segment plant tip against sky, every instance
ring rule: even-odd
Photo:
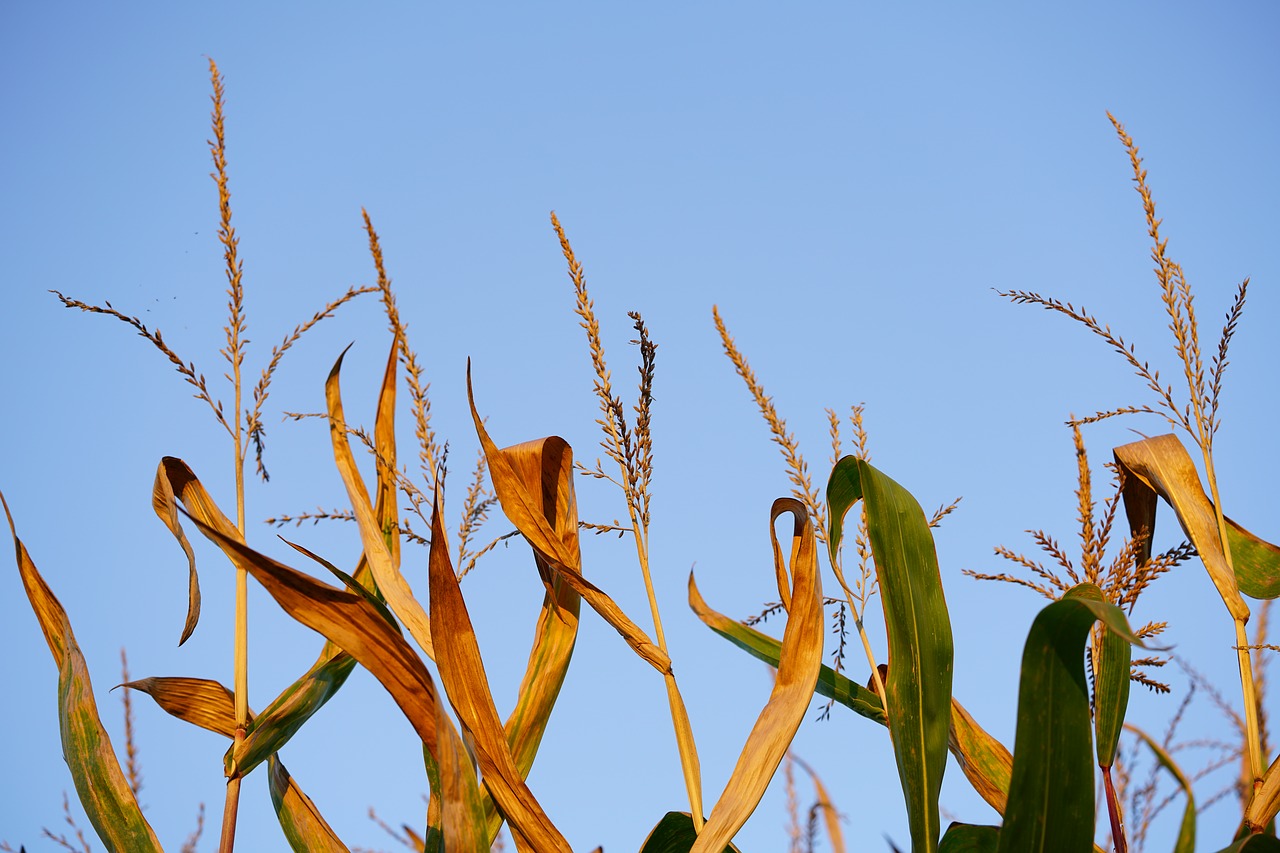
[[[479,717],[516,708],[535,632],[551,630],[537,604],[566,553],[530,572],[530,535],[518,536],[477,426],[498,446],[561,435],[590,476],[574,477],[582,572],[620,611],[585,589],[575,649],[527,786],[572,849],[635,850],[666,811],[715,806],[775,689],[770,670],[726,643],[688,605],[691,566],[704,604],[736,625],[792,591],[778,582],[765,524],[776,499],[793,495],[827,535],[823,488],[836,458],[867,455],[932,513],[965,496],[932,532],[954,640],[952,694],[984,729],[1013,747],[1022,646],[1043,603],[1018,584],[1058,597],[1078,579],[1143,593],[1119,604],[1149,647],[1132,653],[1155,690],[1133,690],[1128,720],[1159,736],[1176,713],[1183,733],[1225,731],[1223,704],[1240,715],[1244,672],[1265,696],[1266,668],[1240,659],[1218,604],[1224,575],[1205,572],[1164,510],[1150,543],[1133,545],[1101,464],[1117,448],[1178,428],[1216,507],[1266,540],[1280,539],[1265,486],[1276,478],[1273,319],[1280,314],[1270,201],[1280,190],[1276,9],[1249,3],[1229,7],[1031,9],[1007,4],[902,11],[824,4],[786,13],[762,4],[624,12],[583,5],[556,8],[313,10],[306,16],[234,5],[217,16],[170,7],[5,12],[4,228],[8,275],[0,389],[9,403],[0,484],[18,534],[73,625],[103,721],[157,838],[177,850],[204,814],[202,849],[213,849],[227,802],[222,760],[241,727],[239,760],[255,760],[249,720],[312,665],[347,681],[237,796],[241,849],[284,849],[268,787],[292,775],[348,845],[389,850],[395,843],[368,815],[418,828],[427,806],[419,729],[376,678],[288,616],[242,563],[248,667],[236,664],[236,571],[191,517],[151,511],[159,465],[175,506],[199,484],[255,550],[342,589],[350,608],[378,608],[276,535],[352,574],[369,543],[350,472],[378,481],[379,407],[389,358],[398,365],[400,454],[402,543],[366,569],[386,576],[394,561],[426,607],[416,623],[390,581],[378,584],[425,661],[437,602],[453,595],[427,547],[441,478],[451,564],[475,635],[475,654],[429,670],[453,699],[458,675],[482,656],[493,696],[473,696]],[[820,680],[783,767],[734,841],[743,851],[791,844],[787,802],[833,802],[851,849],[883,832],[902,848],[912,832],[884,731],[827,698]],[[5,759],[24,779],[0,807],[0,841],[42,850],[41,827],[65,832],[60,794],[87,833],[59,746],[57,680],[17,569],[0,572],[0,638],[13,652]],[[877,609],[886,603],[850,512],[838,581],[824,569],[826,663],[882,699],[905,687],[866,662],[891,647]],[[131,677],[187,675],[216,680],[244,699],[228,730],[198,731],[134,692],[129,756],[117,689],[124,647]],[[952,761],[941,784],[941,822],[995,823],[997,815]],[[1231,793],[1200,814],[1200,838],[1228,838],[1240,816]],[[354,462],[334,466],[334,365],[341,353],[341,413]],[[1151,821],[1147,849],[1171,847],[1182,813],[1177,803]],[[1240,771],[1235,758],[1196,788],[1202,807]],[[183,528],[200,571],[197,628],[189,562],[173,528]],[[221,113],[210,130],[210,56],[221,73]],[[1190,308],[1203,332],[1194,343],[1165,307]],[[1105,331],[1137,354],[1130,364],[1093,338]],[[794,622],[777,613],[754,628],[777,638]],[[1075,528],[1084,536],[1079,557],[1053,537]],[[1192,394],[1163,400],[1188,364]],[[1177,759],[1198,770],[1217,756],[1186,749]],[[1089,416],[1147,406],[1157,415]],[[1017,546],[1025,529],[1045,558]],[[1161,557],[1140,574],[1142,547]],[[1217,341],[1229,329],[1230,369]]]

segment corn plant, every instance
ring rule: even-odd
[[[584,602],[663,681],[688,809],[657,816],[640,853],[727,851],[780,767],[792,788],[797,765],[813,777],[818,798],[805,831],[793,806],[793,850],[823,817],[833,849],[845,848],[834,807],[815,773],[788,751],[815,695],[885,728],[891,740],[914,853],[1094,851],[1100,783],[1114,850],[1127,851],[1129,832],[1116,771],[1131,681],[1158,685],[1145,669],[1158,663],[1157,622],[1133,630],[1127,618],[1142,591],[1167,570],[1196,556],[1207,569],[1232,621],[1244,708],[1245,793],[1239,831],[1223,851],[1265,851],[1280,848],[1269,828],[1280,806],[1280,758],[1267,767],[1253,657],[1265,644],[1247,634],[1251,599],[1280,597],[1280,550],[1230,521],[1222,511],[1211,454],[1227,352],[1243,308],[1247,282],[1240,286],[1206,374],[1190,285],[1166,250],[1136,145],[1116,121],[1144,205],[1160,289],[1188,387],[1186,403],[1117,335],[1082,309],[1031,292],[1009,291],[1004,296],[1066,314],[1109,342],[1156,393],[1156,406],[1130,406],[1070,422],[1077,455],[1082,552],[1077,565],[1042,531],[1034,539],[1057,563],[1052,569],[1008,549],[996,549],[1032,576],[975,574],[1027,586],[1053,599],[1033,620],[1024,642],[1013,750],[988,733],[954,696],[951,623],[931,531],[956,505],[927,515],[909,490],[871,463],[861,406],[853,408],[854,454],[843,455],[839,418],[829,410],[833,456],[824,491],[815,487],[800,449],[716,310],[712,316],[725,350],[779,445],[795,489],[767,508],[773,567],[785,627],[780,639],[713,609],[689,574],[688,604],[709,629],[774,668],[775,682],[719,798],[705,801],[696,740],[674,671],[649,564],[653,410],[658,348],[641,314],[630,314],[640,355],[637,399],[629,411],[613,384],[584,271],[558,218],[552,215],[593,365],[606,465],[583,465],[563,438],[521,436],[518,427],[485,418],[486,389],[467,372],[468,405],[481,450],[452,547],[444,510],[447,454],[431,428],[427,386],[398,309],[373,221],[363,215],[377,285],[350,289],[293,330],[273,351],[246,406],[242,373],[247,344],[242,273],[228,190],[221,78],[213,62],[213,158],[229,291],[226,358],[233,399],[229,412],[195,366],[133,315],[57,294],[66,306],[124,321],[162,353],[208,406],[234,446],[235,521],[184,460],[164,456],[157,466],[152,507],[185,553],[190,579],[185,641],[200,618],[199,574],[187,533],[195,531],[218,547],[238,585],[233,687],[199,677],[126,678],[126,688],[145,693],[172,716],[228,738],[220,851],[234,850],[240,781],[263,764],[282,831],[294,851],[348,850],[281,761],[280,751],[361,665],[382,684],[421,740],[429,794],[424,827],[406,842],[421,851],[490,851],[505,826],[519,850],[568,851],[569,845],[527,781],[571,662]],[[281,358],[307,330],[362,293],[379,293],[391,333],[371,432],[349,420],[341,393],[344,353],[337,356],[322,389],[331,449],[350,507],[333,513],[277,517],[276,523],[328,517],[353,521],[362,551],[351,573],[299,544],[290,543],[314,574],[273,559],[250,544],[245,529],[244,474],[250,447],[265,478],[263,412]],[[77,795],[99,839],[111,851],[158,851],[162,848],[137,802],[137,769],[123,768],[105,731],[70,618],[38,569],[5,502],[22,581],[58,670],[61,737]],[[495,544],[473,548],[478,531],[495,505],[529,546],[545,594],[515,707],[504,719],[496,706],[459,579]],[[292,618],[326,637],[315,664],[256,714],[248,703],[245,594],[251,576]],[[1082,427],[1110,416],[1160,412],[1196,444],[1210,485],[1207,494],[1190,455],[1177,435],[1158,436],[1113,448],[1118,487],[1097,518]],[[630,535],[649,603],[647,619],[633,619],[587,574],[579,537],[604,528]],[[975,791],[1003,817],[1000,825],[942,825],[939,796],[949,753]],[[603,526],[579,518],[574,482],[579,475],[612,481],[623,494],[628,522]],[[827,606],[852,619],[868,664],[866,687],[850,679],[843,640],[832,668],[823,664]],[[1192,784],[1160,742],[1140,730],[1136,734],[1188,796],[1176,850],[1196,849]],[[401,380],[409,388],[420,477],[401,464],[394,417]],[[1170,506],[1190,543],[1153,557],[1150,541],[1160,500]],[[406,540],[429,548],[427,589],[414,590],[399,567]],[[878,656],[864,627],[876,608],[883,616],[888,647]],[[1104,556],[1121,505],[1131,534],[1108,563]],[[357,447],[374,457],[375,482],[367,484],[358,469]],[[824,573],[835,580],[837,596],[824,596]],[[789,539],[774,524],[790,519]],[[1134,660],[1134,645],[1154,653]]]

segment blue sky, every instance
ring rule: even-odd
[[[1074,462],[1066,417],[1150,400],[1119,358],[1064,318],[1009,304],[995,290],[1030,289],[1087,307],[1177,378],[1128,161],[1104,113],[1112,110],[1141,145],[1172,256],[1184,264],[1210,342],[1241,278],[1254,280],[1227,379],[1217,461],[1227,513],[1275,542],[1275,378],[1280,271],[1274,250],[1280,14],[1272,4],[925,4],[909,10],[869,4],[658,4],[637,12],[603,4],[208,6],[9,5],[0,15],[5,132],[0,138],[6,308],[0,315],[1,485],[31,554],[67,608],[118,743],[118,649],[128,647],[133,674],[231,678],[231,573],[213,549],[199,547],[206,613],[194,638],[178,650],[186,584],[182,553],[150,510],[150,484],[161,455],[184,457],[226,506],[233,504],[231,446],[164,359],[119,323],[63,310],[48,289],[138,315],[228,396],[220,377],[225,300],[208,150],[208,56],[225,74],[231,190],[245,268],[253,376],[277,340],[343,290],[374,277],[361,230],[361,206],[373,216],[459,481],[477,447],[465,404],[464,363],[472,358],[479,405],[500,445],[558,433],[588,462],[598,454],[591,366],[548,213],[557,211],[586,269],[616,383],[630,395],[636,354],[626,310],[641,310],[658,344],[652,553],[667,634],[701,751],[707,801],[714,801],[770,688],[766,670],[704,629],[683,601],[690,566],[713,607],[746,617],[773,595],[766,525],[771,500],[790,491],[780,456],[717,340],[710,308],[719,309],[823,481],[829,452],[824,409],[865,402],[874,462],[932,507],[965,496],[936,538],[957,644],[955,692],[985,727],[1012,745],[1018,661],[1038,597],[961,577],[961,569],[1002,570],[991,547],[1033,548],[1023,530],[1041,527],[1074,545]],[[530,786],[576,849],[634,850],[657,819],[685,797],[660,682],[600,620],[590,616]],[[375,681],[360,672],[283,753],[290,768],[349,846],[392,848],[365,812],[418,825],[426,784],[412,731]],[[273,386],[267,438],[272,482],[249,487],[250,543],[288,560],[263,518],[344,503],[321,423],[278,423],[279,411],[319,411],[328,366],[354,340],[344,371],[349,417],[367,422],[388,340],[372,299],[317,327],[287,358]],[[56,733],[56,674],[13,568],[0,572],[0,641],[9,652],[3,759],[13,781],[0,808],[0,839],[41,851],[40,827],[61,828],[60,791],[71,789]],[[908,838],[885,733],[838,709],[830,722],[805,722],[794,748],[824,776],[854,850]],[[165,845],[177,850],[204,802],[215,825],[223,792],[220,739],[170,719],[141,698],[136,702],[146,811]],[[512,544],[463,581],[501,710],[513,700],[540,596],[525,546]],[[1170,621],[1169,639],[1237,704],[1230,624],[1201,569],[1190,565],[1156,584],[1133,618]],[[260,706],[311,664],[320,642],[255,589],[251,602],[251,703]],[[628,542],[587,542],[587,572],[644,625],[644,593]],[[242,849],[282,849],[261,773],[245,782]],[[782,849],[786,828],[783,791],[776,785],[738,839],[743,850]],[[341,565],[354,564],[355,531],[330,525],[287,532]],[[1085,434],[1097,467],[1136,430],[1165,431],[1151,418],[1097,426]],[[951,767],[942,798],[949,815],[979,823],[995,818]],[[626,511],[617,493],[581,480],[582,515],[606,522]],[[1131,717],[1161,732],[1178,701],[1135,691]],[[1225,801],[1204,814],[1201,837],[1225,843],[1239,814]],[[1223,717],[1200,697],[1186,721],[1188,734],[1224,736]],[[425,554],[405,570],[424,587]]]

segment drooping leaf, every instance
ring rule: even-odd
[[[950,717],[953,652],[951,629],[932,537],[923,510],[907,490],[863,460],[850,456],[841,459],[832,471],[827,490],[830,524],[828,543],[833,555],[839,550],[844,516],[861,499],[865,504],[868,532],[883,604],[889,650],[889,671],[885,686],[890,729],[915,851],[935,851],[941,830],[937,803],[945,768]]]
[[[655,826],[643,843],[639,853],[689,853],[698,837],[690,813],[673,811],[667,813]],[[722,853],[739,853],[738,848],[731,843],[724,847]]]
[[[947,829],[939,845],[939,853],[995,853],[999,842],[1000,827],[995,826],[973,825],[953,822]]]
[[[153,487],[152,505],[155,512],[178,541],[188,561],[189,579],[189,594],[188,613],[179,644],[181,647],[192,634],[199,620],[201,600],[196,562],[193,550],[183,531],[179,520],[174,491],[166,469],[167,456],[159,465]]]
[[[522,777],[527,779],[570,663],[577,636],[581,598],[546,562],[536,549],[533,554],[540,577],[548,583],[536,625],[526,670],[519,687],[516,704],[503,726],[513,758]],[[527,490],[550,527],[562,538],[577,536],[577,519],[572,480],[574,475],[571,451],[566,443],[556,438],[528,442],[497,451],[507,459],[516,476],[529,485]],[[496,838],[503,820],[486,789],[483,796],[490,840]]]
[[[25,590],[59,671],[58,711],[63,753],[81,804],[99,838],[111,853],[142,853],[162,851],[161,845],[144,817],[99,717],[88,670],[65,610],[44,580],[18,536],[8,505],[0,495],[15,546],[16,561]]]
[[[953,698],[948,739],[948,747],[964,774],[982,798],[1000,813],[1004,813],[1012,765],[1012,756],[1002,744],[978,725],[958,701]],[[707,606],[691,576],[689,587],[689,602],[696,615],[715,632],[757,658],[776,667],[780,656],[780,642]],[[883,707],[875,693],[824,665],[820,671],[815,693],[834,700],[864,717],[882,725],[887,725]]]
[[[355,665],[355,660],[327,638],[319,656],[310,669],[280,693],[247,727],[245,738],[238,744],[232,744],[224,758],[224,767],[228,777],[247,775],[272,753],[281,749],[292,737],[343,685]],[[354,577],[346,574],[322,558],[299,545],[282,539],[287,544],[326,567],[343,581],[348,590],[362,597],[384,616],[391,625],[399,630],[394,618],[370,588],[374,586],[367,562],[362,557]]]
[[[420,659],[404,638],[365,597],[344,589],[336,589],[227,537],[198,518],[191,516],[200,530],[224,551],[234,564],[243,566],[292,618],[321,634],[351,655],[383,684],[433,756],[437,754],[436,727],[434,708],[435,687],[432,678]]]
[[[1137,727],[1126,723],[1124,727],[1139,737],[1152,752],[1158,763],[1174,777],[1186,798],[1183,816],[1173,853],[1194,853],[1196,846],[1196,816],[1197,812],[1192,782],[1185,774],[1167,751],[1144,731]]]
[[[503,726],[492,699],[478,644],[451,561],[441,509],[440,491],[437,485],[434,500],[429,568],[430,590],[430,613],[439,670],[450,702],[465,730],[470,733],[473,750],[486,786],[514,833],[537,851],[570,850],[568,843],[551,822],[526,784],[511,755]],[[448,771],[442,761],[442,772]]]
[[[541,557],[547,569],[556,573],[620,634],[639,656],[664,674],[671,670],[670,658],[616,604],[609,596],[582,576],[580,552],[576,532],[576,507],[573,511],[574,531],[571,536],[567,529],[554,529],[540,510],[544,502],[532,493],[526,480],[491,439],[475,404],[468,364],[468,394],[475,427],[486,457],[495,493],[506,516]],[[562,455],[571,460],[570,447],[558,437],[548,437],[542,442],[563,444],[563,453],[550,454],[547,459]],[[570,479],[565,485],[569,492],[559,498],[567,506],[576,506]],[[551,578],[543,575],[544,586]]]
[[[392,610],[400,619],[429,658],[434,659],[429,618],[399,569],[384,536],[383,525],[378,518],[359,472],[350,445],[341,397],[339,377],[345,350],[329,374],[325,388],[329,418],[331,441],[338,470],[345,486],[358,526],[365,555],[378,587]],[[392,359],[396,356],[393,346]]]
[[[1005,813],[1012,774],[1013,757],[1005,746],[981,727],[958,701],[952,698],[948,744],[948,748],[967,779],[978,794],[1001,815]]]
[[[1149,558],[1151,535],[1155,529],[1157,495],[1172,507],[1187,537],[1195,547],[1223,601],[1234,620],[1243,621],[1249,618],[1249,609],[1240,594],[1236,577],[1228,563],[1219,535],[1214,507],[1203,489],[1198,472],[1188,453],[1175,435],[1167,434],[1116,447],[1113,455],[1124,477],[1123,494],[1128,521],[1135,537],[1147,532],[1137,558],[1139,565]]]
[[[268,759],[269,790],[278,820],[293,853],[349,853],[348,849],[324,819],[309,797],[300,789],[274,752]]]
[[[803,504],[793,498],[779,498],[772,506],[769,527],[778,578],[790,578],[789,607],[776,677],[770,697],[752,729],[721,796],[715,804],[692,849],[693,853],[717,853],[726,846],[754,811],[798,729],[816,689],[824,642],[823,603],[813,525]],[[779,515],[790,513],[794,519],[789,567],[784,560],[774,525]]]
[[[1010,792],[1000,836],[999,853],[1068,853],[1092,850],[1095,821],[1093,751],[1088,688],[1083,659],[1085,644],[1094,621],[1103,620],[1108,629],[1134,643],[1141,643],[1131,632],[1121,611],[1114,605],[1078,594],[1047,605],[1034,620],[1024,648],[1018,702],[1018,716]]]

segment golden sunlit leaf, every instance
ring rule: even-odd
[[[503,727],[492,698],[474,632],[449,555],[447,536],[440,509],[441,500],[438,484],[435,494],[429,563],[431,616],[438,656],[437,663],[449,700],[465,730],[471,734],[473,750],[486,786],[512,830],[536,851],[570,850],[568,843],[550,821],[527,786],[511,755]]]
[[[0,496],[13,538],[19,572],[29,600],[59,671],[58,706],[63,755],[70,771],[79,800],[98,835],[109,851],[161,853],[162,849],[154,833],[143,815],[98,714],[88,670],[64,609],[42,577],[20,539],[7,503]]]
[[[1149,558],[1151,535],[1155,527],[1156,508],[1155,495],[1163,498],[1173,509],[1185,533],[1196,549],[1224,603],[1234,620],[1248,620],[1250,610],[1240,594],[1234,574],[1227,561],[1219,535],[1213,504],[1205,493],[1198,473],[1188,453],[1175,435],[1167,434],[1116,447],[1114,451],[1115,459],[1125,477],[1123,492],[1127,517],[1135,537],[1145,530],[1148,534],[1137,557],[1139,565]]]
[[[505,514],[545,562],[546,568],[558,574],[607,622],[615,629],[638,654],[661,672],[666,673],[671,669],[670,659],[635,623],[630,620],[609,596],[582,576],[576,528],[576,504],[572,495],[572,479],[564,479],[564,488],[568,490],[565,506],[572,506],[573,531],[570,536],[567,522],[554,529],[541,512],[542,501],[534,497],[534,489],[541,488],[544,479],[540,476],[530,483],[523,474],[517,458],[534,452],[545,464],[572,465],[572,452],[568,444],[558,437],[551,437],[509,448],[500,451],[490,437],[475,405],[468,364],[468,394],[475,427],[485,453],[494,489]],[[551,579],[544,574],[543,582],[548,584]],[[559,451],[546,452],[553,446]]]
[[[822,597],[813,527],[803,503],[789,497],[775,500],[770,515],[770,533],[776,564],[783,562],[773,523],[781,514],[790,513],[794,516],[790,566],[774,565],[779,578],[790,576],[790,607],[783,638],[776,680],[767,704],[754,725],[722,794],[717,802],[690,853],[718,853],[732,840],[759,802],[796,733],[813,696],[818,680],[824,641]]]
[[[391,607],[429,658],[434,659],[429,618],[396,565],[352,454],[341,400],[339,376],[345,350],[331,370],[325,386],[332,444],[336,463],[358,524],[365,555],[378,587]]]
[[[197,726],[229,738],[235,738],[234,699],[233,693],[219,682],[207,679],[184,677],[149,677],[126,683],[120,686],[148,694],[161,708],[171,715]],[[254,719],[251,711],[248,719]]]

